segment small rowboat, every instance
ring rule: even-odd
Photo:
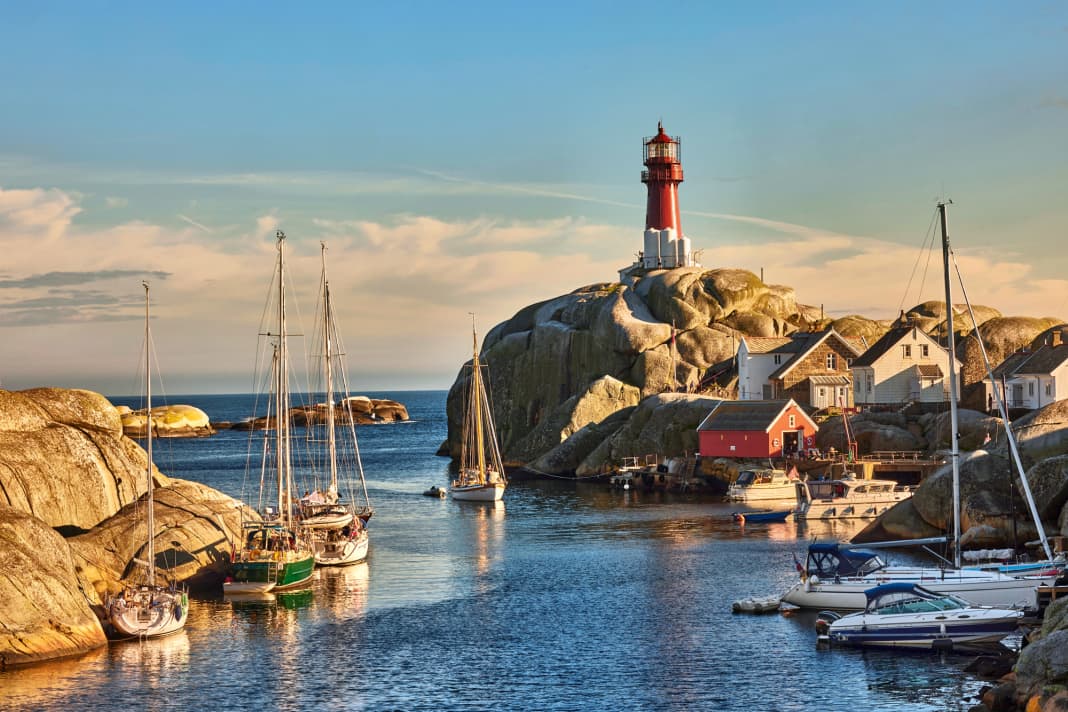
[[[765,522],[784,522],[793,514],[793,510],[783,510],[779,511],[763,511],[737,512],[733,513],[733,517],[739,524]]]

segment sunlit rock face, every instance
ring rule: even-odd
[[[77,654],[106,643],[104,631],[85,594],[71,550],[61,535],[39,519],[10,507],[0,506],[0,561],[4,572],[0,579],[0,668]]]
[[[141,495],[146,488],[144,451],[130,439],[123,437],[119,413],[103,396],[88,391],[61,389],[33,389],[19,392],[0,391],[0,503],[35,516],[50,526],[89,529]]]
[[[214,434],[214,430],[207,414],[198,408],[188,405],[168,405],[153,407],[152,412],[152,423],[155,437],[196,437]],[[118,406],[124,434],[134,438],[144,438],[146,433],[148,418],[145,410],[132,410],[124,406]]]
[[[632,283],[596,284],[525,308],[487,333],[480,357],[487,366],[495,419],[504,457],[511,464],[528,464],[566,440],[565,428],[577,433],[571,418],[561,416],[559,408],[570,399],[583,396],[597,380],[609,378],[634,391],[642,398],[677,389],[705,387],[725,368],[728,372],[740,338],[745,335],[776,336],[828,326],[831,320],[820,320],[819,309],[797,304],[793,288],[765,284],[751,272],[735,269],[682,268],[647,272]],[[448,398],[449,436],[442,451],[459,456],[463,401],[470,377],[469,363],[455,380]],[[617,400],[608,408],[618,410],[635,405],[630,397]],[[586,452],[597,433],[586,430],[581,450]],[[560,461],[574,462],[574,450]],[[546,423],[560,424],[551,434]]]

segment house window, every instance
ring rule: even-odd
[[[929,345],[923,343],[920,347],[920,352],[922,357],[925,358],[929,357]]]
[[[873,389],[873,376],[867,376],[867,391],[872,393]]]
[[[836,353],[828,353],[826,359],[826,366],[827,370],[832,370],[832,371],[836,369],[837,362]]]
[[[779,354],[775,354],[773,358],[774,360],[774,364],[778,365],[781,364],[781,355]]]
[[[1045,388],[1045,395],[1047,396],[1051,396],[1052,394],[1052,383],[1046,383]]]
[[[1034,396],[1035,394],[1035,385],[1033,381],[1028,383],[1029,389],[1029,396]]]
[[[912,354],[911,345],[906,344],[902,346],[903,352],[903,358],[910,359],[912,358]]]
[[[821,388],[818,388],[818,396],[821,401],[825,396],[825,390],[823,387],[819,387]]]
[[[796,427],[796,416],[792,414],[790,414],[788,420],[788,425],[791,429],[792,428]]]
[[[851,368],[854,359],[850,358],[846,358],[846,368]]]

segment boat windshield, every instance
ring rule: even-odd
[[[747,470],[739,473],[738,477],[735,484],[742,486],[750,485],[756,480],[756,473]]]
[[[933,597],[922,597],[912,593],[891,593],[872,601],[869,611],[880,615],[929,613],[963,609],[968,607],[967,603],[956,597],[950,595]]]

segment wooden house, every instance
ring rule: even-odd
[[[931,403],[949,401],[949,353],[935,339],[916,326],[901,321],[852,363],[855,405],[902,404],[912,402]],[[960,361],[954,357],[955,371],[960,373]]]
[[[815,437],[818,427],[801,406],[792,399],[755,401],[720,401],[698,427],[699,450],[702,457],[763,458],[779,458],[797,456],[815,446]]]
[[[857,344],[843,337],[832,329],[817,333],[796,333],[789,337],[765,338],[743,336],[737,354],[739,400],[772,400],[790,398],[801,404],[818,409],[830,406],[853,406],[853,394],[851,364],[862,352]]]
[[[1046,343],[1034,350],[1022,350],[1011,355],[993,371],[1008,408],[1038,409],[1056,401],[1068,398],[1068,344],[1065,337],[1068,327],[1062,327],[1051,332]],[[989,377],[985,380],[987,407],[996,408],[993,398],[993,389]]]

